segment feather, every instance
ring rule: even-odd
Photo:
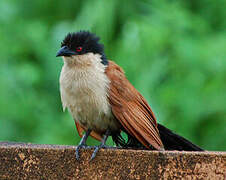
[[[80,124],[75,122],[75,123],[79,136],[82,138],[84,131],[85,133],[86,128],[83,128]],[[91,131],[90,136],[94,138],[99,141],[101,141],[102,137],[103,136],[98,133],[94,131]]]
[[[157,124],[155,117],[150,107],[146,101],[143,97],[132,85],[127,79],[122,69],[118,65],[111,61],[110,60],[105,72],[110,81],[109,97],[109,102],[111,105],[112,111],[114,115],[128,133],[133,136],[137,138],[146,148],[151,149],[150,145],[154,147],[155,149],[160,150],[164,148],[158,131]]]

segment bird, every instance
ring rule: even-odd
[[[63,65],[60,75],[60,91],[63,110],[67,109],[74,120],[78,133],[81,138],[80,142],[76,148],[76,159],[80,160],[79,149],[88,147],[86,143],[88,137],[90,136],[101,142],[97,147],[96,145],[90,160],[95,158],[100,148],[107,148],[106,143],[107,138],[111,136],[113,141],[117,147],[127,148],[155,150],[162,151],[167,150],[190,151],[204,151],[201,148],[157,122],[156,118],[150,106],[147,101],[135,88],[126,77],[123,69],[112,60],[107,59],[104,49],[104,45],[100,43],[100,39],[96,34],[81,29],[80,31],[67,34],[61,43],[61,47],[57,53],[56,57],[62,57],[63,61]],[[122,137],[122,132],[127,133],[127,138]]]

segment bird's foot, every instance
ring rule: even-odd
[[[76,158],[78,161],[80,157],[79,156],[79,149],[83,148],[87,148],[90,147],[86,145],[86,141],[88,137],[92,130],[90,129],[88,129],[83,136],[79,144],[76,148],[75,153],[76,151]]]
[[[80,159],[79,150],[82,149],[89,149],[93,147],[88,146],[85,144],[81,144],[77,146],[75,152],[77,161],[78,160]]]
[[[113,148],[104,144],[99,144],[101,145],[95,146],[93,147],[95,148],[93,153],[92,154],[90,161],[91,161],[95,158],[97,153],[99,150],[99,149],[103,148],[101,149],[108,149]]]

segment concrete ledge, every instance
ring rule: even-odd
[[[91,162],[88,161],[91,156],[92,150],[81,150],[81,161],[76,161],[74,146],[41,145],[17,143],[0,143],[0,179],[107,179],[182,179],[226,179],[226,152],[186,152],[170,151],[162,152],[154,151],[132,150],[116,149],[100,150],[96,158]]]

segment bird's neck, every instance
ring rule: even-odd
[[[107,66],[101,63],[101,56],[97,54],[89,53],[88,54],[76,56],[68,57],[63,57],[64,61],[64,65],[61,73],[62,83],[63,84],[67,82],[76,83],[83,84],[84,86],[88,85],[87,87],[99,86],[102,87],[108,87],[109,85],[109,80],[105,73],[105,70]],[[80,86],[81,90],[84,88]]]
[[[68,57],[63,57],[64,63],[64,65],[71,68],[75,67],[76,68],[86,68],[93,67],[102,66],[103,69],[104,67],[101,62],[102,60],[100,55],[99,54],[87,53],[88,54],[79,55]]]

